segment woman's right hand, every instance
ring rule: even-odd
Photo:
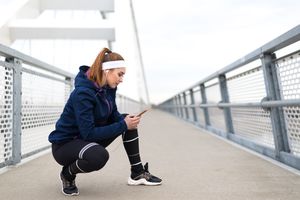
[[[125,120],[125,122],[127,126],[127,128],[128,130],[137,129],[137,125],[139,124],[140,120],[141,117],[137,117],[133,115],[127,115],[124,120]]]

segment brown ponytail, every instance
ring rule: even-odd
[[[88,76],[88,78],[92,81],[96,82],[99,86],[103,86],[105,84],[103,78],[103,76],[102,63],[108,61],[124,60],[122,56],[114,52],[113,52],[107,48],[103,48],[98,55],[93,63],[90,68],[90,72]]]

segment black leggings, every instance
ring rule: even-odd
[[[91,172],[101,169],[105,165],[109,158],[109,153],[105,148],[115,140],[119,136],[112,138],[95,142],[91,142],[85,141],[81,139],[75,139],[69,142],[62,144],[52,144],[52,153],[55,160],[62,166],[70,168],[71,174]],[[123,133],[122,136],[124,146],[130,162],[132,166],[140,163],[140,159],[138,143],[138,134],[137,130],[130,130]]]
[[[88,142],[80,139],[77,139],[61,145],[56,144],[52,144],[52,151],[54,159],[62,166],[68,166],[77,161],[75,164],[79,165],[78,161],[80,161],[80,169],[84,172],[89,172],[101,169],[106,163],[109,158],[108,151],[104,148],[107,147],[98,143],[92,142]]]

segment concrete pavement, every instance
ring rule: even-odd
[[[166,113],[156,110],[152,110],[143,116],[139,129],[140,139],[140,149],[143,163],[148,162],[150,172],[162,178],[164,183],[160,186],[127,186],[126,182],[129,175],[129,163],[121,142],[121,138],[117,139],[109,148],[110,158],[107,164],[102,170],[88,174],[78,174],[77,185],[80,191],[80,195],[76,197],[66,197],[62,195],[58,175],[61,167],[56,164],[50,153],[19,166],[0,175],[0,200],[37,200],[80,199],[96,200],[104,199],[125,200],[129,199],[150,200],[184,199],[227,200],[264,200],[268,199],[277,200],[281,199],[288,200],[300,200],[300,176],[290,172],[259,157],[225,142]]]

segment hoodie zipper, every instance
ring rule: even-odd
[[[112,110],[110,102],[106,99],[108,98],[105,98],[107,104],[109,109],[109,116],[112,112]]]

